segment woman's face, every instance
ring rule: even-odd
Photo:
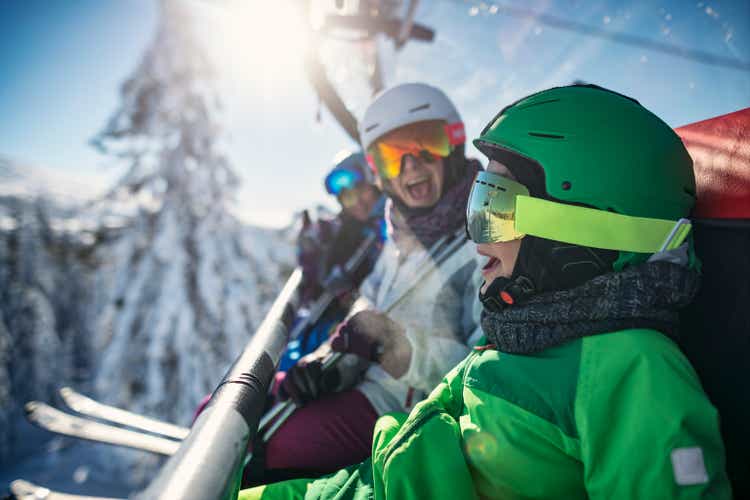
[[[477,244],[477,253],[489,258],[487,262],[481,271],[485,282],[481,290],[484,294],[487,288],[496,278],[503,277],[509,278],[512,274],[519,252],[521,244],[521,239],[507,242],[487,243],[483,243]],[[486,171],[496,174],[515,180],[515,178],[507,167],[501,163],[491,159]]]
[[[405,155],[402,160],[402,168],[399,176],[388,181],[391,193],[399,199],[410,208],[426,208],[434,206],[439,200],[442,194],[444,179],[444,160],[437,156],[429,160],[411,155]]]
[[[369,184],[363,182],[352,189],[352,193],[348,195],[342,195],[339,198],[343,211],[355,219],[362,222],[367,221],[378,199],[378,193],[375,187]],[[349,196],[352,201],[345,200],[346,196]]]

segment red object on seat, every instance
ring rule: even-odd
[[[676,129],[693,159],[697,189],[697,202],[692,214],[693,218],[714,219],[750,219],[750,107],[735,112],[684,126]]]

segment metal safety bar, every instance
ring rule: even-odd
[[[183,441],[178,450],[162,468],[157,476],[145,490],[136,495],[135,499],[168,499],[172,500],[213,499],[230,499],[239,486],[238,481],[245,463],[248,444],[255,437],[265,402],[267,391],[282,353],[286,345],[289,328],[295,314],[302,275],[301,269],[297,268],[290,277],[257,331],[214,392],[208,406],[198,417],[189,434]]]

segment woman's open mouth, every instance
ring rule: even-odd
[[[416,201],[427,201],[431,199],[432,191],[432,183],[429,177],[422,177],[408,182],[406,185],[406,189],[409,195]]]

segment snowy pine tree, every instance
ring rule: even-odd
[[[126,172],[107,198],[112,204],[135,200],[137,211],[132,223],[106,252],[107,258],[99,280],[112,291],[101,298],[97,346],[101,351],[95,385],[101,398],[130,409],[188,424],[198,401],[217,384],[233,359],[248,341],[283,282],[278,265],[258,264],[246,230],[229,212],[239,180],[222,152],[217,117],[219,105],[213,82],[214,73],[198,39],[188,3],[171,0],[162,0],[160,21],[156,36],[132,75],[121,88],[122,105],[93,142],[105,152],[129,163]]]
[[[91,244],[66,231],[64,227],[77,224],[76,211],[56,205],[45,198],[28,198],[24,196],[2,196],[0,200],[0,463],[13,460],[38,448],[39,434],[32,436],[23,421],[23,404],[34,399],[53,401],[58,388],[87,375],[89,356],[87,339],[91,337],[87,322],[94,263],[90,258]]]

